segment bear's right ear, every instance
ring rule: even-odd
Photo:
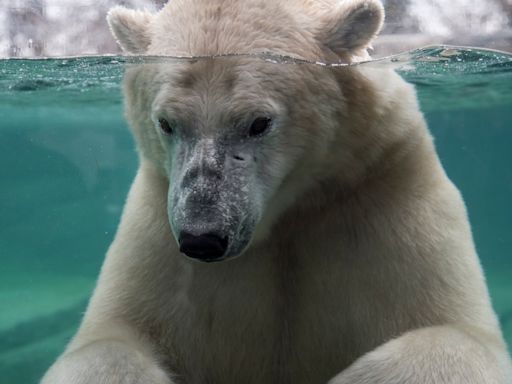
[[[149,25],[153,16],[150,12],[127,9],[121,6],[116,6],[111,8],[107,15],[107,21],[113,35],[123,50],[129,53],[137,54],[141,54],[145,53],[151,41],[149,31]]]
[[[365,49],[369,47],[372,41],[381,29],[384,21],[384,8],[380,0],[338,0],[335,8],[325,16],[323,22],[320,28],[317,37],[324,45],[340,56],[345,55],[357,54],[361,49]]]

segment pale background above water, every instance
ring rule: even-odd
[[[166,0],[0,0],[0,57],[20,57],[92,55],[115,53],[119,53],[119,49],[110,35],[105,20],[106,11],[114,5],[121,4],[131,8],[144,8],[157,11]],[[482,47],[512,51],[512,0],[382,0],[386,8],[387,17],[384,31],[374,44],[373,57],[379,57],[433,44],[446,44]]]

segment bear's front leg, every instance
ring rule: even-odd
[[[41,384],[169,384],[174,383],[163,370],[148,356],[123,342],[112,340],[98,340],[65,354],[51,367],[42,380]]]
[[[361,357],[345,370],[332,379],[328,384],[478,384],[500,384],[511,383],[510,367],[505,348],[497,337],[488,336],[482,332],[465,330],[451,326],[437,326],[411,331],[382,345]]]

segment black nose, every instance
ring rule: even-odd
[[[221,260],[226,251],[228,243],[227,237],[222,238],[216,234],[208,233],[196,236],[186,232],[181,232],[179,238],[180,251],[188,256],[199,260],[208,262]]]

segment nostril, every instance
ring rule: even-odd
[[[180,251],[190,257],[204,261],[219,261],[226,252],[228,244],[228,240],[227,236],[221,237],[213,233],[202,234],[197,236],[186,232],[182,232],[179,237]]]
[[[243,161],[246,160],[242,157],[238,155],[233,155],[233,158],[236,160]]]

